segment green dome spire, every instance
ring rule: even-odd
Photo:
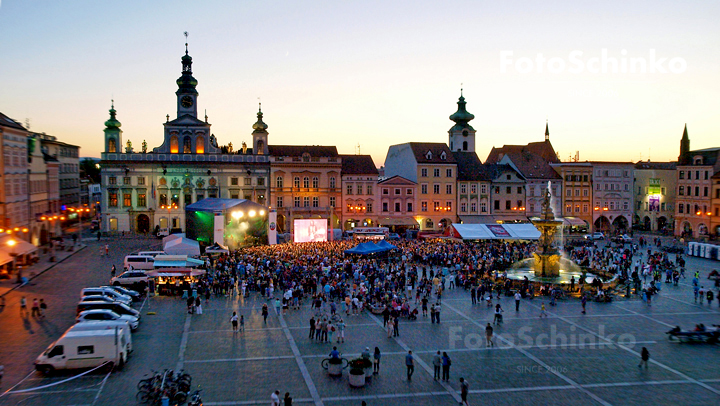
[[[185,55],[181,58],[182,64],[182,76],[178,78],[176,82],[179,88],[178,92],[189,94],[197,94],[196,87],[198,83],[196,79],[192,75],[192,57],[188,53],[187,42],[186,45],[186,51]]]
[[[468,128],[466,129],[475,130],[467,123],[475,118],[473,114],[469,113],[466,109],[466,104],[464,96],[462,94],[462,88],[461,91],[461,95],[458,100],[457,104],[458,106],[458,110],[448,118],[456,123],[452,130]]]
[[[268,126],[267,124],[263,122],[262,117],[263,119],[263,114],[261,110],[261,103],[259,103],[259,110],[257,114],[257,122],[253,124],[252,128],[254,129],[254,132],[258,132],[265,131],[267,130]]]
[[[118,129],[121,127],[121,123],[116,119],[116,111],[114,108],[114,100],[111,100],[111,108],[109,111],[110,115],[110,119],[105,122],[106,129]]]

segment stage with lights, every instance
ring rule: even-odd
[[[226,246],[232,250],[244,246],[267,244],[268,240],[268,208],[260,204],[244,199],[233,199],[207,198],[186,206],[186,237],[197,241],[205,247],[216,243]]]

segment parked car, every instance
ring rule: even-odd
[[[120,315],[126,315],[134,317],[140,319],[140,312],[122,303],[116,302],[90,301],[86,302],[82,301],[78,303],[76,310],[76,314],[78,315],[84,311],[93,310],[109,310],[114,312]]]
[[[142,294],[136,290],[128,289],[118,284],[119,285],[107,286],[102,286],[104,287],[108,287],[124,295],[126,295],[131,297],[133,301],[138,301],[142,298]]]
[[[91,295],[97,295],[108,296],[116,301],[124,303],[130,305],[132,301],[131,297],[120,293],[109,287],[92,287],[82,289],[81,293],[81,297]]]
[[[154,269],[154,256],[132,255],[127,255],[124,260],[124,267],[130,270],[150,270]]]
[[[148,278],[145,272],[133,270],[124,272],[110,280],[110,284],[114,286],[138,286],[143,291],[148,282]]]
[[[585,239],[596,240],[604,240],[605,238],[604,234],[601,232],[593,232],[593,233],[585,235]]]
[[[132,343],[131,329],[128,322],[123,320],[114,321],[113,319],[109,321],[88,321],[80,323],[77,323],[71,327],[68,331],[85,331],[108,330],[113,330],[118,329],[118,333],[123,335],[128,345],[128,353],[133,352]]]
[[[100,302],[114,303],[115,301],[114,299],[108,296],[102,295],[86,295],[88,296],[83,296],[80,301],[83,302],[89,302],[93,301]]]
[[[35,361],[35,369],[47,375],[52,374],[55,370],[64,369],[94,368],[108,362],[121,368],[127,359],[130,344],[125,335],[114,329],[90,330],[71,328],[47,348]]]
[[[632,243],[633,239],[629,236],[626,234],[621,234],[623,235],[616,236],[611,239],[611,241],[618,243]]]
[[[139,320],[137,317],[126,315],[121,315],[110,310],[104,309],[97,309],[93,310],[82,311],[76,318],[76,322],[98,321],[121,320],[127,321],[134,332],[139,326]]]

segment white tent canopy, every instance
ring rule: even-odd
[[[180,237],[171,240],[164,243],[163,250],[166,254],[171,255],[175,255],[200,256],[200,249],[198,241],[192,240],[184,237]]]
[[[455,223],[451,225],[454,229],[453,236],[468,240],[493,239],[499,239],[538,240],[541,234],[539,230],[531,223],[495,224],[460,224]]]

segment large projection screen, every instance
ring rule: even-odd
[[[323,242],[327,241],[327,219],[296,219],[294,222],[294,243],[313,242]]]

